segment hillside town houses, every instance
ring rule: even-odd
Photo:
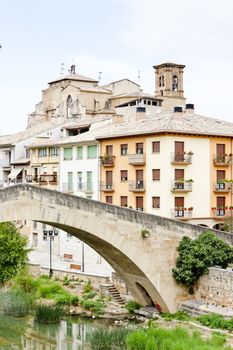
[[[0,187],[23,182],[88,198],[149,213],[213,228],[221,228],[225,218],[233,215],[233,159],[232,155],[233,123],[202,116],[195,113],[194,104],[185,102],[183,84],[184,64],[165,63],[154,66],[155,76],[155,92],[151,94],[143,92],[139,85],[128,79],[124,79],[101,86],[97,80],[77,74],[73,64],[68,74],[48,83],[48,88],[42,91],[42,101],[36,105],[34,112],[29,115],[27,128],[21,132],[0,137]],[[87,272],[110,275],[112,270],[111,266],[93,250],[65,232],[59,230],[58,235],[53,238],[53,252],[66,268],[70,266],[66,260],[71,260],[81,264],[81,260],[85,259]],[[35,222],[22,222],[23,226],[22,231],[28,235],[30,243],[35,252],[42,253],[49,250],[47,238],[42,233],[49,224],[42,224]]]

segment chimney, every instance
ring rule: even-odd
[[[182,120],[183,114],[183,112],[182,107],[177,106],[175,107],[174,108],[174,118],[177,120]]]
[[[70,68],[70,74],[75,74],[75,66],[73,63]]]
[[[185,111],[191,114],[194,114],[194,104],[186,104],[186,108]]]
[[[136,109],[136,118],[137,122],[139,120],[145,119],[146,115],[146,109],[145,107],[137,106]]]

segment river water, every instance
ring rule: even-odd
[[[0,349],[5,350],[74,350],[90,350],[87,339],[87,334],[100,327],[107,329],[114,327],[114,321],[110,320],[102,320],[96,319],[96,320],[72,318],[64,319],[58,325],[46,324],[39,324],[34,322],[33,318],[29,317],[25,318],[16,318],[8,316],[0,316]]]

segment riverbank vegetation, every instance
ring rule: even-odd
[[[146,329],[139,329],[135,330],[125,329],[105,331],[106,330],[97,330],[92,333],[88,337],[92,350],[147,350],[225,350],[233,349],[226,345],[226,338],[223,334],[214,333],[210,338],[206,339],[202,338],[200,332],[196,331],[190,331],[181,327],[177,327],[173,329],[167,329],[153,326]]]

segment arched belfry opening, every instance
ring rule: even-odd
[[[173,75],[172,80],[172,89],[173,91],[177,91],[178,89],[178,76],[177,75]]]
[[[67,118],[70,118],[72,115],[71,111],[71,107],[73,103],[73,99],[72,99],[71,95],[68,95],[66,102],[67,116]]]

